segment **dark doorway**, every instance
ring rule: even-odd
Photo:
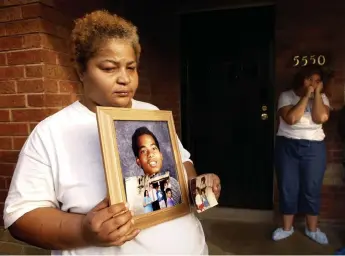
[[[222,181],[222,194],[220,200],[220,206],[253,209],[273,209],[273,161],[274,127],[275,123],[274,110],[273,76],[274,6],[259,7],[196,13],[181,16],[182,62],[182,139],[187,148],[191,151],[198,173],[205,173],[212,172],[218,174]]]

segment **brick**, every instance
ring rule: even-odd
[[[0,136],[11,136],[18,135],[16,136],[24,135],[22,136],[28,135],[28,128],[27,124],[23,123],[0,123]]]
[[[18,122],[39,122],[46,118],[54,113],[60,109],[29,109],[15,110],[16,109],[12,110],[12,115],[13,121]]]
[[[46,93],[57,93],[58,91],[58,84],[57,80],[46,79],[45,77],[44,82],[44,89]]]
[[[8,110],[0,110],[0,122],[6,122],[10,121],[10,111]]]
[[[42,43],[42,41],[41,34],[35,33],[37,34],[33,34],[25,35],[23,37],[23,41],[22,48],[36,48],[41,47]]]
[[[55,50],[56,51],[61,52],[65,52],[66,53],[70,51],[69,47],[66,41],[66,40],[50,35],[42,34],[41,37],[42,46],[47,49]]]
[[[10,137],[0,137],[0,150],[12,149],[12,138]]]
[[[29,125],[30,133],[34,130],[38,123],[30,123]]]
[[[57,64],[63,66],[73,66],[73,64],[72,59],[70,55],[65,53],[58,53],[57,56]]]
[[[22,12],[23,18],[27,19],[30,18],[40,17],[53,23],[56,24],[69,27],[71,24],[71,20],[67,18],[67,17],[55,9],[39,3],[34,4],[22,6]]]
[[[19,49],[22,47],[23,43],[23,37],[19,36],[14,36],[12,37],[1,37],[0,40],[0,51],[5,51],[10,50]]]
[[[0,67],[0,80],[4,80],[20,78],[24,77],[24,67],[19,66],[16,66],[12,67]]]
[[[70,67],[64,67],[56,65],[45,65],[44,68],[44,77],[52,79],[58,79],[65,80],[78,81],[78,77],[74,68]]]
[[[20,5],[32,3],[36,2],[40,2],[40,0],[3,0],[3,6],[9,6]]]
[[[40,50],[24,50],[26,51],[11,52],[7,54],[8,62],[9,65],[30,64],[36,64],[41,62],[42,60],[41,54]]]
[[[53,80],[33,79],[29,80],[17,81],[17,92],[20,93],[56,93],[58,92],[58,88],[57,81]]]
[[[52,51],[47,50],[43,50],[41,51],[42,57],[42,61],[47,64],[57,64],[57,53]]]
[[[27,80],[17,81],[17,92],[20,93],[40,93],[44,92],[43,79],[30,79],[32,80]]]
[[[37,32],[42,32],[42,28],[41,21],[40,19],[34,19],[30,20],[27,20],[19,21],[8,23],[6,23],[5,27],[7,36],[8,35],[19,35],[32,33]]]
[[[8,192],[8,190],[7,189],[3,189],[1,190],[0,191],[0,202],[3,202],[1,203],[5,202]]]
[[[15,164],[13,163],[4,163],[0,162],[0,175],[3,176],[12,176],[15,168]],[[6,183],[6,188],[8,188],[7,184],[7,180]]]
[[[60,90],[58,90],[62,93],[80,93],[81,91],[81,86],[80,82],[68,81],[60,81],[59,84]]]
[[[0,95],[0,108],[11,108],[26,107],[26,102],[25,95]]]
[[[21,9],[20,7],[9,7],[11,8],[6,8],[0,9],[0,22],[6,22],[16,20],[18,20],[22,18],[22,14]]]
[[[4,53],[0,53],[0,66],[6,66],[7,65],[7,61],[6,54]]]
[[[1,152],[0,150],[0,162],[3,163],[16,163],[18,161],[19,151],[6,151],[2,150]]]
[[[42,30],[44,33],[53,35],[60,38],[67,39],[69,38],[71,30],[70,32],[70,30],[56,24],[49,21],[45,19],[44,18],[41,22]]]
[[[6,35],[5,24],[4,23],[0,23],[0,36],[5,36]]]
[[[33,66],[26,66],[25,71],[26,77],[29,78],[39,78],[43,77],[43,65],[37,65]]]
[[[35,95],[28,95],[28,106],[33,107],[63,107],[70,104],[71,102],[71,96],[67,94],[37,94]]]
[[[10,177],[6,177],[6,189],[10,189],[9,188],[12,180],[12,173],[11,176]],[[14,164],[5,164],[3,165],[11,166],[13,166],[9,168],[12,168],[12,172],[13,174],[14,169],[15,171],[15,167],[16,165]]]
[[[24,19],[32,18],[41,17],[42,7],[43,6],[39,3],[33,3],[35,4],[25,5],[21,7],[22,13],[22,15]]]
[[[1,191],[2,189],[6,189],[6,178],[4,177],[0,177],[0,187]]]
[[[8,53],[7,56],[8,64],[10,65],[31,64],[37,64],[43,62],[43,63],[54,64],[56,63],[56,54],[53,52],[46,50],[40,50],[36,49],[34,50],[28,50],[12,52]]]
[[[12,94],[16,93],[16,85],[14,81],[0,81],[0,94]]]
[[[13,137],[13,149],[16,150],[21,150],[27,139],[27,137]]]

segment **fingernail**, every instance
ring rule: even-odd
[[[134,212],[132,211],[131,210],[131,215],[134,216]]]
[[[134,224],[134,219],[131,219],[132,224]]]
[[[129,204],[128,201],[125,205],[125,207],[129,209]]]

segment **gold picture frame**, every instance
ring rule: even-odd
[[[152,110],[144,110],[108,107],[97,107],[96,113],[102,154],[108,193],[110,200],[110,204],[116,204],[122,202],[129,203],[131,208],[133,203],[135,206],[134,222],[135,227],[139,229],[144,229],[182,216],[191,212],[188,188],[188,184],[183,167],[172,114],[172,111]],[[162,168],[154,177],[145,174],[146,172],[140,161],[140,156],[136,156],[133,149],[134,133],[140,127],[150,127],[151,131],[154,129],[157,136],[164,139],[164,145],[160,145],[159,153],[162,155],[161,168],[168,167],[165,172]],[[151,203],[152,211],[148,204],[144,206],[147,201],[154,200],[154,194],[158,195],[159,190],[159,199]],[[142,205],[143,209],[140,208],[140,198],[142,198]],[[138,175],[138,167],[143,172]],[[161,191],[164,184],[164,193]],[[169,205],[175,205],[170,208]],[[147,210],[151,212],[142,212]]]

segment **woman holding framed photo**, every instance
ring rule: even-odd
[[[30,135],[21,151],[4,207],[4,223],[14,237],[29,244],[52,250],[54,255],[91,254],[99,255],[138,254],[207,254],[208,250],[202,227],[198,219],[191,213],[143,230],[134,229],[132,213],[124,203],[109,205],[101,151],[95,111],[97,106],[157,110],[157,106],[132,99],[138,87],[138,67],[141,49],[136,27],[127,20],[104,11],[95,11],[77,20],[72,33],[72,52],[76,67],[82,86],[83,94],[81,99],[39,123]],[[190,155],[179,141],[179,146],[185,174],[190,179],[197,175],[190,159]],[[219,197],[220,189],[220,180],[215,174],[208,174],[213,180],[213,190]],[[173,243],[166,235],[173,236]]]

